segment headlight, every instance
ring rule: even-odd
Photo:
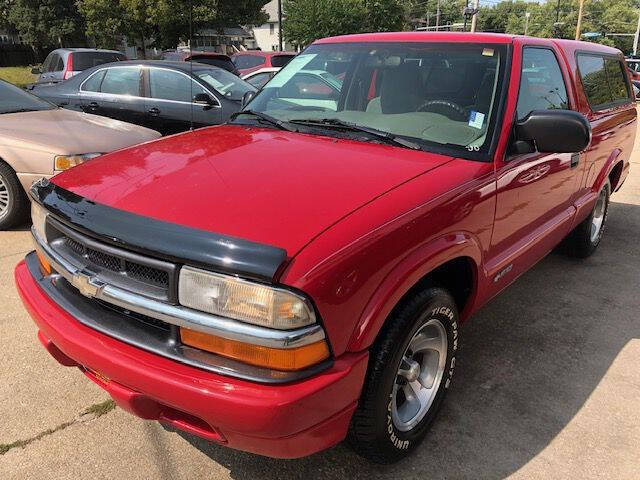
[[[81,164],[91,159],[103,155],[100,153],[85,153],[87,154],[71,155],[59,155],[54,157],[54,169],[57,171],[63,171],[69,169],[73,167]]]
[[[45,241],[46,239],[45,228],[45,224],[48,213],[44,208],[35,201],[31,201],[31,214],[34,233],[38,236],[40,240]]]
[[[182,267],[179,278],[179,301],[181,305],[221,316],[231,318],[253,324],[276,329],[293,329],[315,323],[315,314],[303,297],[283,289],[271,287],[243,280],[190,267]]]

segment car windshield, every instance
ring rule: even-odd
[[[306,125],[304,132],[324,134],[346,124],[366,127],[414,142],[427,151],[450,152],[469,158],[476,158],[489,150],[494,129],[505,69],[506,45],[492,44],[432,43],[386,43],[333,43],[312,45],[288,63],[260,92],[250,103],[248,109],[297,126]],[[236,122],[252,121],[250,115],[241,115]]]
[[[50,110],[58,107],[31,94],[26,92],[15,86],[0,80],[0,114],[17,113],[31,111]]]
[[[236,101],[241,101],[244,94],[248,91],[256,91],[256,88],[241,79],[235,75],[225,70],[218,68],[213,69],[199,70],[194,73],[196,76],[209,85],[218,93],[228,99]]]

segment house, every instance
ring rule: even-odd
[[[278,0],[272,0],[264,6],[264,10],[269,17],[268,22],[259,26],[253,27],[252,30],[254,41],[246,43],[247,48],[256,48],[265,51],[279,51],[279,35],[280,29],[278,19]],[[296,51],[295,46],[283,41],[283,50],[288,51]]]

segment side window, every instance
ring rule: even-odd
[[[605,68],[612,95],[613,102],[625,101],[629,101],[629,92],[627,88],[627,83],[625,78],[626,72],[620,61],[612,58],[605,58]]]
[[[141,70],[137,67],[108,68],[103,79],[100,91],[106,93],[125,95],[140,96],[140,91],[139,93]]]
[[[64,70],[64,61],[62,57],[58,55],[58,59],[56,65],[54,69],[55,72],[60,72]]]
[[[568,109],[568,100],[566,88],[560,67],[554,54],[550,49],[536,48],[525,48],[523,54],[521,80],[517,106],[517,120],[524,118],[533,110]]]
[[[49,72],[49,69],[51,65],[51,63],[55,55],[56,54],[50,53],[46,58],[43,63],[41,69],[42,72]]]
[[[630,101],[629,93],[627,89],[627,85],[620,61],[613,58],[606,58],[601,56],[588,54],[578,54],[578,67],[583,86],[587,99],[592,110],[600,110],[614,103],[626,102]]]
[[[246,78],[246,82],[252,85],[258,89],[262,88],[270,79],[273,73],[267,72],[262,72],[264,73],[259,73],[247,79]]]
[[[150,94],[151,98],[184,102],[190,103],[192,100],[192,94],[206,93],[203,87],[191,80],[183,74],[171,70],[157,69],[152,68],[149,72]]]
[[[55,53],[51,55],[51,58],[47,67],[46,72],[50,72],[49,73],[57,71],[57,68],[60,57],[58,54]]]
[[[238,55],[233,58],[233,63],[240,69],[246,69],[256,67],[265,64],[265,58],[261,56],[251,55]]]
[[[95,73],[86,80],[81,87],[81,91],[100,92],[100,88],[104,77],[107,70],[102,70]]]

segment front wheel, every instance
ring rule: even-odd
[[[569,255],[579,258],[585,258],[593,254],[599,245],[605,230],[606,223],[610,198],[611,188],[608,179],[603,186],[596,201],[594,208],[588,217],[573,230],[569,235],[566,242],[566,250]]]
[[[358,407],[353,417],[347,440],[357,453],[377,463],[392,463],[403,458],[422,441],[438,411],[450,383],[455,365],[455,357],[458,346],[458,314],[455,302],[446,290],[439,288],[429,288],[416,295],[391,316],[371,351],[367,375]]]

